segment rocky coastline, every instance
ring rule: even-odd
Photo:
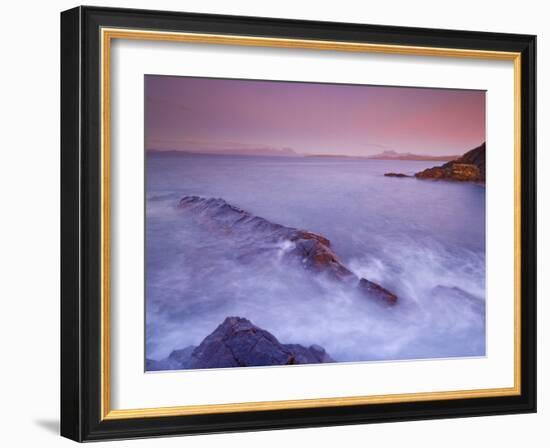
[[[432,167],[416,173],[413,176],[400,173],[385,173],[384,176],[401,178],[412,177],[423,180],[444,180],[462,182],[472,182],[485,183],[486,147],[485,142],[479,146],[467,152],[457,159],[450,161],[440,166]]]

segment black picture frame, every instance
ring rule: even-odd
[[[536,73],[536,36],[526,35],[324,22],[92,7],[78,7],[61,13],[61,436],[80,441],[306,427],[536,412]],[[276,38],[401,45],[408,46],[512,52],[521,53],[521,261],[521,304],[520,308],[521,336],[521,394],[512,396],[437,400],[399,403],[335,406],[292,409],[117,419],[102,419],[101,404],[101,208],[100,31],[103,27],[250,36]]]

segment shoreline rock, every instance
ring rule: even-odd
[[[197,346],[190,346],[180,350],[174,350],[166,359],[160,360],[146,359],[146,371],[217,368],[285,365],[331,363],[335,362],[322,346],[314,345],[307,347],[297,344],[281,344],[274,335],[254,324],[246,318],[238,317],[227,317],[220,325]]]
[[[483,144],[467,152],[459,158],[437,167],[429,168],[415,174],[415,177],[421,179],[437,179],[450,180],[462,182],[485,182],[485,142]]]
[[[263,243],[269,243],[275,246],[284,242],[287,246],[284,256],[298,261],[305,270],[326,276],[335,281],[354,287],[364,295],[385,305],[394,305],[397,301],[397,296],[381,286],[367,280],[358,277],[345,266],[331,247],[330,241],[322,235],[274,223],[236,207],[219,198],[205,198],[197,196],[186,196],[180,200],[178,207],[192,213],[202,224],[219,229],[225,235],[254,233],[261,236]],[[376,287],[364,288],[365,283]]]
[[[485,183],[485,158],[486,144],[484,143],[479,146],[467,152],[457,159],[450,161],[440,166],[429,168],[414,174],[415,178],[423,180],[444,180],[462,182],[474,182]],[[399,173],[385,173],[384,176],[391,177],[414,177]]]
[[[385,173],[384,176],[387,177],[405,178],[414,177],[414,176],[407,175],[402,173],[398,173],[390,172],[389,173]]]

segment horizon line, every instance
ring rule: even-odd
[[[247,156],[270,157],[324,157],[328,158],[332,157],[351,158],[358,158],[373,159],[386,153],[392,153],[398,156],[403,156],[426,157],[426,160],[438,159],[452,157],[458,157],[473,149],[482,145],[487,142],[484,141],[479,144],[460,153],[433,155],[410,152],[401,152],[393,150],[384,150],[374,154],[369,155],[365,155],[338,153],[321,153],[313,154],[303,153],[292,150],[292,154],[285,153],[282,151],[279,153],[275,152],[262,154],[260,151],[253,153],[254,149],[248,154],[246,150],[241,153],[236,150],[224,150],[200,151],[184,149],[171,149],[145,148],[145,152],[169,152],[184,153],[198,155],[211,155],[234,156]]]

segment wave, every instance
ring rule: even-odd
[[[318,234],[276,224],[231,205],[222,199],[189,196],[170,207],[172,199],[165,199],[162,215],[155,215],[157,207],[151,209],[150,228],[155,231],[156,219],[160,219],[166,246],[155,244],[148,253],[148,261],[156,267],[147,278],[147,356],[152,359],[166,358],[172,350],[191,345],[197,345],[228,315],[244,316],[263,328],[269,328],[282,343],[319,344],[337,361],[361,361],[485,355],[485,336],[484,280],[476,284],[471,282],[472,272],[483,272],[484,258],[474,253],[450,253],[435,243],[403,237],[384,244],[385,250],[349,260],[347,267],[331,249],[329,240]],[[365,292],[357,288],[358,278],[367,278],[374,284],[388,285],[399,298],[396,306],[380,307],[376,300],[365,300]],[[323,249],[329,269],[318,269],[306,250],[311,242]],[[338,280],[340,272],[355,279],[353,288],[348,281]],[[305,244],[305,248],[297,249],[297,242]]]

